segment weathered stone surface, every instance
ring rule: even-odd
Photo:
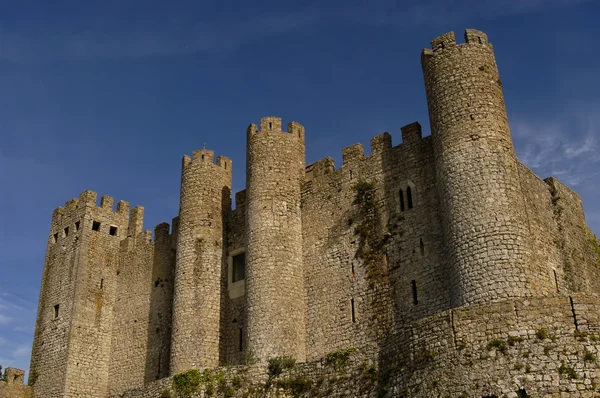
[[[170,227],[166,222],[155,227],[154,234],[143,230],[143,208],[120,202],[113,212],[113,198],[103,197],[98,207],[95,192],[87,191],[53,212],[32,355],[31,378],[37,397],[166,397],[175,375],[191,369],[207,370],[195,396],[221,396],[371,396],[462,397],[573,396],[592,397],[600,379],[597,361],[600,332],[600,245],[586,225],[580,196],[554,178],[541,179],[517,160],[513,149],[500,80],[491,44],[483,32],[466,30],[464,44],[456,44],[453,32],[440,36],[421,54],[432,132],[424,138],[419,122],[401,127],[402,144],[393,145],[393,136],[385,132],[370,139],[370,155],[360,143],[342,149],[343,163],[337,170],[331,157],[305,166],[304,127],[292,121],[283,132],[281,118],[267,116],[247,129],[247,189],[235,194],[235,210],[231,205],[231,160],[204,149],[182,159],[180,211]],[[270,377],[266,361],[285,354],[300,362],[277,377]],[[245,253],[246,272],[233,268],[233,257]],[[343,367],[335,361],[351,352]]]

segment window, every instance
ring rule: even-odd
[[[417,305],[418,304],[417,291],[416,281],[414,280],[413,279],[411,283],[412,285],[413,303],[415,305]]]
[[[355,309],[355,303],[354,298],[351,298],[351,315],[352,323],[354,323],[356,322]]]
[[[103,283],[104,279],[102,278],[100,282],[100,288],[102,291],[103,287]]]
[[[402,189],[400,189],[399,192],[400,206],[400,210],[403,211],[405,210],[404,195],[404,193]]]
[[[241,253],[232,257],[232,283],[234,283],[245,279],[245,253]]]
[[[113,236],[116,236],[117,234],[117,227],[113,226],[111,226],[109,230],[109,234]]]
[[[408,209],[412,209],[413,208],[412,191],[411,187],[409,185],[406,190],[407,198]]]
[[[420,238],[420,252],[421,256],[424,256],[424,244],[422,238]]]
[[[93,231],[99,231],[100,229],[100,227],[101,223],[97,221],[93,221],[92,228]]]
[[[239,330],[239,350],[240,352],[243,351],[243,328],[240,327]]]
[[[75,227],[76,231],[78,231],[80,227],[80,222],[78,221],[76,222],[75,223]]]
[[[58,318],[59,314],[59,304],[56,304],[54,307],[54,318]]]
[[[69,227],[65,227],[67,228],[64,228],[64,236],[67,237],[68,237],[69,231]]]
[[[55,233],[53,236],[53,243],[56,243],[58,239],[58,233]]]
[[[269,126],[269,130],[272,130],[272,124],[270,121]]]

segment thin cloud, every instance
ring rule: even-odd
[[[566,114],[560,119],[545,122],[521,120],[513,123],[512,130],[517,155],[520,160],[542,177],[554,176],[568,185],[575,186],[594,179],[600,175],[600,143],[597,138],[599,133],[600,115],[591,112],[587,114]],[[580,126],[586,126],[585,130]]]

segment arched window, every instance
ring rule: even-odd
[[[412,193],[411,188],[409,185],[406,190],[407,192],[407,197],[408,209],[412,209],[413,208]]]
[[[403,191],[401,188],[399,191],[400,206],[400,210],[403,211],[405,210],[404,195]]]

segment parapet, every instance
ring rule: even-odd
[[[402,127],[401,126],[402,140],[404,144],[408,144],[422,140],[422,128],[419,122],[414,122]]]
[[[437,37],[431,41],[431,49],[425,48],[422,52],[422,59],[435,54],[443,52],[443,50],[458,46],[457,45],[455,35],[453,31],[451,31]],[[488,46],[491,46],[485,33],[474,29],[466,29],[464,33],[465,43],[463,44],[476,44]]]
[[[306,174],[305,175],[305,180],[308,181],[312,180],[313,178],[332,173],[335,171],[335,167],[334,160],[330,157],[326,157],[328,158],[321,159],[307,166],[305,170]]]
[[[246,200],[246,191],[245,189],[241,191],[240,191],[235,194],[235,203],[236,209],[245,206]]]
[[[260,123],[260,131],[257,125],[253,123],[248,126],[247,131],[248,136],[251,136],[260,132],[278,132],[291,134],[299,137],[304,140],[305,128],[299,122],[292,121],[287,124],[288,132],[282,131],[282,119],[278,117],[271,116],[261,118]]]
[[[376,154],[380,153],[392,148],[392,136],[387,132],[383,133],[370,139],[371,154]]]
[[[342,151],[343,165],[355,160],[364,158],[364,148],[362,144],[357,143],[350,146],[343,148]]]
[[[141,206],[135,206],[131,211],[129,219],[128,228],[128,237],[135,237],[142,232],[143,228],[144,208]]]
[[[102,195],[100,202],[100,206],[97,206],[97,200],[98,194],[91,190],[86,190],[80,194],[78,198],[73,198],[67,201],[63,207],[58,207],[53,211],[52,220],[57,220],[67,213],[71,213],[78,209],[86,207],[98,207],[105,210],[126,216],[128,215],[130,208],[130,204],[126,201],[120,200],[117,205],[116,211],[113,211],[114,203],[114,198],[107,195]]]
[[[231,159],[221,155],[217,157],[215,165],[214,156],[214,151],[205,149],[200,150],[194,150],[191,159],[189,155],[184,155],[182,159],[182,171],[186,168],[191,164],[200,164],[209,166],[215,166],[220,167],[231,172],[232,168],[232,163]]]
[[[5,376],[4,380],[5,380],[7,384],[11,384],[22,385],[24,384],[24,377],[25,373],[23,370],[11,367],[7,367],[5,371]]]

